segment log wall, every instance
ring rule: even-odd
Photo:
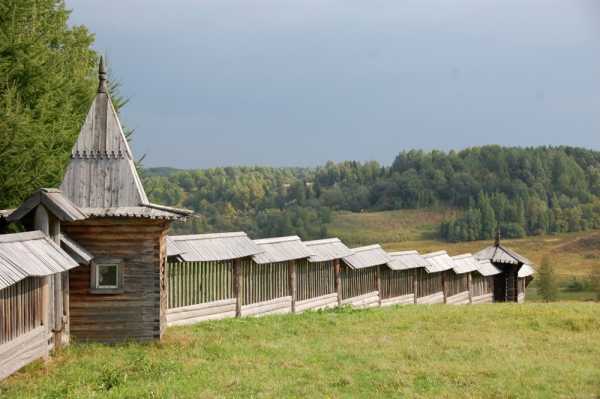
[[[84,221],[63,225],[64,232],[94,255],[94,262],[102,263],[103,259],[118,260],[122,268],[123,286],[122,291],[109,294],[95,293],[91,286],[91,266],[81,266],[72,270],[70,276],[70,310],[71,322],[70,327],[72,336],[79,341],[120,342],[128,340],[146,341],[160,338],[167,323],[166,315],[167,307],[167,283],[165,277],[165,236],[169,222],[158,220],[119,218],[93,218]]]

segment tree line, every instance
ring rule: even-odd
[[[403,151],[389,167],[373,162],[332,162],[313,168],[232,167],[201,170],[151,169],[143,171],[145,187],[153,201],[194,209],[199,216],[176,230],[194,232],[245,230],[255,236],[298,234],[306,239],[324,237],[333,211],[344,210],[355,212],[438,207],[457,209],[456,216],[440,225],[440,237],[454,241],[491,238],[497,225],[507,237],[582,230],[600,227],[600,152],[570,147],[515,148],[484,145],[460,151]],[[38,187],[58,187],[69,159],[69,154],[96,90],[98,54],[91,48],[95,37],[86,27],[68,25],[69,13],[62,0],[0,0],[0,189],[0,209],[16,207]],[[110,92],[116,108],[120,109],[126,102],[119,94],[118,84],[112,82]]]
[[[450,152],[413,150],[401,152],[390,166],[383,166],[376,162],[331,162],[316,168],[231,167],[200,170],[146,169],[144,181],[149,194],[155,201],[194,209],[200,215],[186,226],[180,227],[180,231],[212,231],[242,228],[258,236],[297,233],[305,238],[316,238],[326,235],[326,225],[330,220],[332,211],[343,210],[356,212],[441,207],[458,208],[458,216],[443,222],[440,227],[440,237],[453,241],[492,239],[498,226],[505,237],[514,238],[529,235],[587,230],[600,227],[600,152],[574,147],[535,147],[528,148],[485,146]]]

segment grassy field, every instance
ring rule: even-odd
[[[455,243],[446,242],[435,238],[439,222],[451,211],[402,210],[370,213],[337,213],[328,229],[329,235],[339,237],[350,246],[380,243],[388,250],[400,250],[415,249],[423,253],[445,249],[452,255],[468,252],[474,253],[492,244],[492,240]],[[592,266],[600,264],[600,231],[529,237],[521,239],[504,239],[503,243],[520,253],[539,265],[544,255],[549,255],[554,262],[561,278],[588,277]]]
[[[458,211],[441,209],[443,210],[404,210],[377,212],[354,213],[350,212],[336,212],[333,216],[332,221],[327,227],[328,235],[338,237],[348,244],[353,246],[369,244],[430,239],[437,237],[440,223],[449,216],[454,215]]]
[[[306,314],[220,321],[169,329],[161,344],[130,344],[112,347],[100,345],[72,345],[47,363],[35,363],[0,384],[0,395],[3,399],[22,398],[206,398],[235,397],[276,398],[282,397],[339,398],[407,397],[416,398],[547,398],[551,397],[594,398],[600,396],[600,305],[591,303],[562,303],[558,304],[503,304],[456,307],[443,305],[398,307],[357,311],[343,310]]]

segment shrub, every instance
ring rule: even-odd
[[[545,256],[542,261],[542,263],[539,272],[538,285],[539,283],[539,292],[542,299],[547,302],[554,301],[557,299],[558,293],[558,282],[553,263],[548,256]]]

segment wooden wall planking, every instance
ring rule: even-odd
[[[70,296],[71,334],[79,341],[120,342],[127,340],[149,341],[160,338],[166,326],[166,291],[166,283],[163,275],[165,268],[165,232],[168,227],[168,221],[159,220],[124,218],[93,218],[84,221],[63,225],[64,232],[94,255],[94,261],[101,263],[103,259],[119,259],[123,268],[123,292],[112,294],[91,293],[90,266],[81,266],[71,271],[70,278]]]

